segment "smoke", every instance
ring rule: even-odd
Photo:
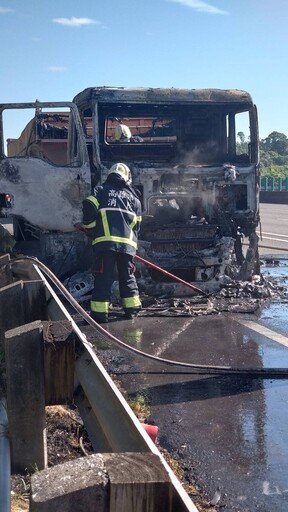
[[[183,145],[179,145],[177,149],[177,160],[178,162],[187,166],[196,164],[203,165],[209,165],[217,163],[224,163],[227,157],[219,149],[219,144],[215,141],[209,141],[199,145],[195,145],[193,149],[187,151]]]
[[[162,175],[160,189],[161,198],[156,198],[150,204],[151,210],[150,214],[154,215],[157,209],[158,214],[161,208],[161,217],[165,222],[165,214],[171,219],[178,220],[178,222],[188,222],[192,220],[196,221],[203,218],[210,223],[215,217],[215,207],[217,208],[219,201],[219,187],[215,179],[215,174],[213,172],[210,179],[201,179],[199,176],[193,175],[189,171],[189,166],[182,166],[178,168],[178,172],[173,174],[168,172]],[[173,200],[176,204],[171,204]]]

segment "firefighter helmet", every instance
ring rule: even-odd
[[[116,126],[115,131],[115,139],[118,141],[130,141],[132,135],[130,130],[129,127],[123,124],[120,124]]]
[[[131,172],[129,168],[126,164],[122,163],[116,163],[111,167],[109,171],[109,175],[113,173],[117,174],[122,177],[122,179],[126,182],[124,183],[130,184],[132,183],[132,179]]]

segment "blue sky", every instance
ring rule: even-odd
[[[0,103],[35,101],[71,101],[76,94],[87,87],[106,85],[123,86],[244,89],[250,92],[258,108],[260,137],[265,137],[274,130],[288,134],[287,68],[288,16],[288,0],[213,0],[209,1],[193,0],[70,0],[7,0],[0,3],[0,37],[2,52],[0,91]]]

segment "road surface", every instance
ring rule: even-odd
[[[187,478],[201,488],[208,500],[212,499],[218,487],[221,494],[220,504],[228,511],[255,512],[288,512],[288,448],[287,437],[288,407],[288,379],[261,379],[252,377],[187,375],[178,367],[170,367],[138,358],[128,358],[122,354],[119,359],[113,355],[114,366],[113,370],[131,397],[143,394],[151,403],[151,418],[158,425],[160,445],[168,450],[176,459],[184,461],[188,469]],[[168,359],[201,364],[252,367],[288,367],[287,305],[279,305],[275,308],[264,308],[259,316],[222,314],[217,316],[194,318],[138,318],[132,321],[124,321],[109,325],[109,330],[122,339],[148,353]]]
[[[109,354],[111,369],[132,398],[140,394],[150,401],[151,411],[150,419],[159,426],[159,443],[186,467],[186,477],[188,482],[198,485],[209,502],[218,491],[220,498],[217,509],[232,512],[288,512],[288,450],[287,435],[288,413],[288,379],[262,379],[254,377],[194,375],[185,373],[180,367],[169,367],[138,357],[133,357],[110,347]],[[222,313],[218,315],[187,318],[138,318],[131,321],[121,321],[109,324],[108,329],[126,342],[148,353],[172,360],[208,365],[224,365],[240,367],[288,367],[288,302],[284,295],[282,302],[264,305],[254,315]],[[259,250],[261,255],[274,254],[284,258],[288,248],[288,205],[266,205],[261,205],[262,233],[262,244],[268,246]],[[279,267],[265,265],[261,272],[279,277],[288,283],[288,262],[282,261]]]
[[[260,238],[259,244],[260,248],[260,255],[263,255],[271,253],[283,254],[288,253],[288,205],[277,205],[260,203],[260,213],[261,223],[258,230],[258,234]]]

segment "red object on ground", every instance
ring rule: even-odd
[[[156,442],[156,440],[158,432],[158,426],[154,425],[146,424],[147,423],[142,423],[143,426],[145,430],[154,443]]]

